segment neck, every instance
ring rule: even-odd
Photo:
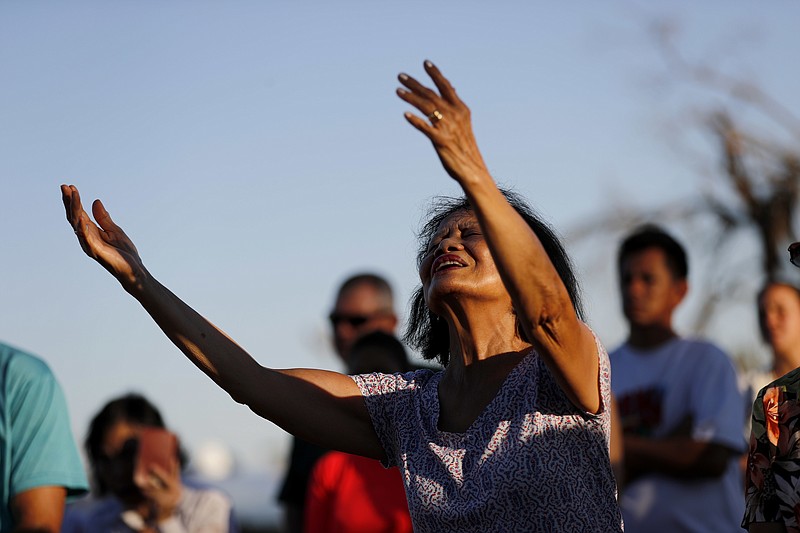
[[[471,309],[463,307],[463,301],[458,308],[448,308],[442,317],[448,322],[450,342],[450,361],[448,368],[456,366],[465,368],[498,355],[530,350],[530,344],[523,341],[518,335],[516,329],[516,319],[509,306],[493,306],[481,301]]]
[[[773,365],[772,372],[776,378],[782,376],[791,371],[799,367],[800,367],[800,349],[793,352],[785,353],[773,352]]]
[[[471,397],[478,397],[482,391],[488,390],[493,392],[488,396],[493,397],[496,390],[509,373],[532,350],[529,344],[525,349],[500,353],[488,358],[475,361],[466,367],[460,360],[451,361],[445,371],[440,385],[448,391]]]
[[[630,346],[640,349],[650,349],[655,348],[678,336],[669,324],[664,325],[640,326],[631,325],[629,336],[627,342]]]

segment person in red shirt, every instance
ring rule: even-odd
[[[330,313],[331,339],[335,353],[348,369],[347,359],[356,340],[363,335],[377,330],[393,335],[399,322],[394,310],[394,301],[392,288],[386,279],[376,273],[362,272],[350,276],[341,284],[336,294],[333,308]],[[330,450],[301,438],[293,436],[287,470],[277,497],[284,509],[284,533],[303,533],[305,529],[303,522],[305,514],[305,501],[309,480],[315,463]]]
[[[397,468],[386,469],[379,461],[346,453],[333,451],[326,454],[316,463],[310,479],[307,493],[304,529],[306,533],[326,532],[331,533],[412,533],[412,527],[401,475]],[[362,337],[355,343],[347,358],[349,373],[354,374],[406,372],[410,368],[404,347],[394,336],[383,332],[373,332]]]

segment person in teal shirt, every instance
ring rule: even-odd
[[[66,498],[86,493],[88,488],[87,479],[72,434],[65,400],[62,390],[46,363],[36,357],[4,344],[0,343],[0,481],[0,533],[16,531],[56,532],[60,529]]]

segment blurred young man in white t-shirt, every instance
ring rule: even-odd
[[[742,474],[737,460],[745,449],[743,430],[745,405],[738,388],[735,369],[726,354],[718,347],[706,341],[683,339],[672,328],[672,315],[687,293],[688,267],[684,248],[661,228],[647,225],[623,240],[618,257],[619,276],[623,310],[630,328],[627,341],[610,354],[612,369],[612,389],[617,399],[623,432],[625,481],[620,500],[626,531],[634,533],[679,532],[729,532],[738,530],[744,506]]]

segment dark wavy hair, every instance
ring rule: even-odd
[[[408,345],[419,352],[425,360],[436,360],[445,367],[449,363],[450,351],[448,325],[430,311],[424,299],[422,286],[420,284],[411,296],[409,316],[403,338]],[[584,319],[580,286],[573,270],[572,263],[554,230],[540,218],[521,196],[509,190],[501,189],[502,193],[508,202],[525,221],[538,238],[566,289],[578,318]],[[451,197],[441,196],[433,199],[427,213],[427,220],[422,226],[418,234],[417,266],[419,267],[426,254],[429,243],[441,223],[457,211],[474,211],[466,197]],[[525,338],[519,327],[521,337]]]
[[[92,481],[98,496],[106,495],[110,490],[98,470],[104,459],[103,444],[106,434],[112,426],[120,422],[124,422],[152,427],[165,428],[162,416],[158,409],[142,395],[134,393],[130,393],[110,401],[99,411],[91,421],[85,443],[85,450],[89,459]],[[179,461],[182,468],[188,460],[184,450],[179,448]]]

